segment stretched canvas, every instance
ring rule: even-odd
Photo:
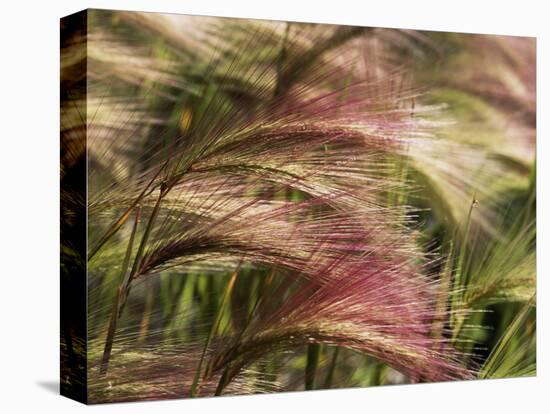
[[[536,55],[535,38],[88,9],[61,19],[61,394],[85,403],[172,399],[525,376],[536,375],[535,219]]]

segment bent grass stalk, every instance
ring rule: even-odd
[[[490,378],[497,369],[498,365],[511,342],[514,336],[525,323],[531,307],[535,304],[535,296],[533,296],[522,308],[515,318],[507,328],[491,352],[479,373],[479,378]]]

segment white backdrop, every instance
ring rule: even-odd
[[[548,360],[544,347],[548,348],[548,319],[543,316],[549,300],[547,277],[549,267],[548,218],[548,187],[542,192],[543,183],[548,183],[548,120],[549,26],[543,1],[422,1],[354,1],[342,0],[328,2],[295,0],[289,1],[199,0],[174,2],[169,0],[66,1],[4,1],[1,15],[0,106],[0,411],[5,413],[26,412],[78,413],[86,410],[84,406],[57,395],[59,311],[59,272],[58,249],[59,237],[58,130],[59,18],[87,7],[110,8],[365,25],[391,27],[537,36],[538,58],[538,315],[538,378],[421,385],[255,396],[97,406],[91,410],[100,413],[123,412],[127,413],[238,412],[273,413],[307,411],[334,413],[340,411],[450,413],[515,413],[548,412],[550,386]]]

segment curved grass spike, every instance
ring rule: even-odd
[[[505,354],[513,339],[524,326],[527,321],[530,312],[535,305],[536,307],[536,298],[534,295],[522,308],[518,313],[514,319],[509,325],[492,350],[485,362],[479,373],[479,378],[483,378],[500,377],[495,375],[503,364]]]
[[[464,311],[477,309],[482,311],[491,305],[507,302],[528,302],[535,290],[535,226],[533,214],[532,180],[530,179],[528,188],[520,193],[520,200],[527,199],[527,201],[519,211],[512,211],[511,216],[502,220],[499,225],[502,230],[498,235],[490,236],[479,236],[479,230],[468,245],[461,248],[464,253],[456,271],[460,278],[460,285],[454,287],[453,300],[453,311],[458,315],[454,319],[454,339],[458,337],[461,327],[465,322]]]
[[[332,281],[319,285],[313,282],[304,285],[288,298],[275,312],[258,318],[246,335],[237,337],[219,350],[214,358],[212,373],[224,371],[218,389],[222,389],[238,374],[241,369],[263,355],[277,349],[292,349],[310,344],[323,344],[345,347],[378,358],[411,377],[425,380],[438,381],[472,377],[472,373],[457,360],[457,352],[450,347],[447,338],[433,338],[433,320],[440,317],[432,295],[434,288],[425,278],[403,263],[389,263],[384,260],[379,261],[371,256],[366,256],[363,262],[351,264],[345,257],[325,270],[332,273]],[[313,388],[311,374],[308,380],[308,388]]]

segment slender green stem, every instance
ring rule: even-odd
[[[113,303],[112,307],[112,311],[110,317],[108,330],[104,348],[104,350],[100,367],[100,375],[106,375],[111,354],[117,324],[119,303],[121,295],[121,286],[118,286],[116,294]]]
[[[119,312],[120,300],[122,292],[128,282],[127,271],[133,247],[134,240],[141,213],[141,208],[138,208],[136,212],[134,223],[121,269],[120,275],[121,283],[118,288],[112,306],[112,311],[109,322],[109,326],[106,339],[100,370],[100,375],[105,375],[107,371],[116,329],[117,321]]]
[[[249,314],[246,322],[244,327],[239,334],[238,341],[242,338],[250,324],[252,319],[255,314],[256,310],[263,299],[266,290],[272,282],[276,271],[276,267],[273,267],[270,273],[261,286],[260,285],[258,296]],[[216,389],[215,394],[217,396],[221,395],[225,387],[229,384],[236,373],[230,370],[231,365],[229,364],[224,370],[220,379],[218,385]]]
[[[467,270],[465,265],[465,261],[468,244],[468,240],[470,235],[471,222],[473,210],[478,202],[474,193],[467,218],[464,233],[462,236],[462,241],[460,249],[458,253],[458,260],[453,282],[453,296],[452,300],[453,318],[453,342],[458,338],[464,322],[464,316],[457,316],[456,313],[462,305],[463,295],[462,289],[466,284],[465,277]]]
[[[477,200],[474,194],[469,210],[466,222],[465,230],[462,236],[462,241],[459,253],[458,261],[457,266],[457,277],[456,279],[458,283],[463,283],[462,277],[466,272],[464,264],[465,259],[466,255],[469,236],[470,236],[471,222],[473,210],[477,202]]]
[[[139,246],[130,274],[130,278],[129,282],[134,278],[141,265],[142,260],[145,249],[156,218],[160,209],[160,205],[165,192],[161,189],[158,197],[146,227]]]
[[[324,383],[324,387],[323,388],[327,389],[331,389],[333,379],[336,368],[337,360],[340,349],[341,348],[337,347],[334,350],[331,360],[330,366]]]
[[[449,244],[448,252],[444,267],[441,273],[439,282],[436,306],[436,316],[432,325],[432,334],[434,338],[440,340],[443,336],[443,332],[445,321],[446,310],[448,305],[448,298],[452,296],[453,292],[451,291],[452,265],[454,258],[454,245],[452,239]]]
[[[307,361],[305,375],[305,390],[313,390],[315,387],[315,381],[316,373],[320,355],[320,351],[321,347],[319,344],[309,344],[307,352]]]
[[[229,366],[227,366],[224,370],[218,384],[214,395],[219,397],[222,393],[225,387],[229,382],[229,377],[230,375],[229,370]]]
[[[139,214],[136,214],[136,221],[132,233],[122,268],[121,273],[125,275],[124,279],[118,289],[113,305],[113,313],[111,317],[103,355],[100,373],[106,374],[115,334],[117,321],[123,312],[128,295],[131,287],[131,283],[140,265],[147,241],[159,210],[161,201],[166,193],[166,189],[163,184],[160,189],[159,196],[149,219],[138,249],[131,271],[126,275],[126,271],[133,246],[135,232],[139,218]]]
[[[536,215],[535,207],[536,195],[536,160],[533,164],[529,178],[528,198],[523,211],[524,218],[521,222],[522,228],[528,227],[533,220]],[[518,224],[520,223],[518,220]]]
[[[228,301],[235,284],[238,273],[240,269],[240,263],[236,270],[231,275],[224,291],[223,296],[213,323],[209,332],[207,339],[203,348],[202,354],[196,371],[194,377],[190,392],[190,397],[192,398],[196,396],[200,390],[200,379],[202,370],[202,366],[207,352],[212,340],[215,336],[221,322],[225,306]]]

